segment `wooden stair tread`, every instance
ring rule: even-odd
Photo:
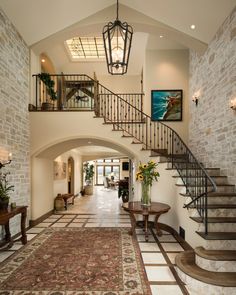
[[[221,261],[236,261],[236,251],[234,250],[210,250],[206,249],[203,247],[196,247],[194,251],[198,256],[208,260]]]
[[[212,175],[211,174],[210,178],[226,178],[227,180],[227,176]],[[187,176],[189,178],[203,178],[200,176]],[[180,178],[182,177],[179,175],[175,175],[171,177],[175,178]],[[183,178],[187,177],[184,175],[182,175]]]
[[[217,184],[217,187],[235,187],[235,185],[227,184]],[[188,187],[202,187],[199,185],[188,185]],[[183,184],[174,184],[177,186],[186,186]],[[210,186],[208,183],[208,188]]]
[[[219,203],[215,204],[208,204],[207,207],[209,209],[234,209],[236,208],[236,204],[220,204],[222,203],[218,204]],[[198,205],[196,206],[192,205],[188,207],[191,208],[202,208],[202,206]]]
[[[208,222],[209,223],[236,223],[236,217],[209,217],[207,218]],[[193,220],[199,223],[203,223],[204,220],[203,217],[189,217]]]
[[[199,232],[197,231],[198,234],[203,238],[207,240],[236,240],[236,232],[208,232],[208,234],[205,234],[205,232]]]
[[[212,192],[208,193],[208,196],[211,197],[236,197],[236,192]]]
[[[236,193],[230,193],[224,192],[220,193],[216,192],[218,193],[213,192],[209,192],[208,195],[208,197],[212,197],[210,198],[215,197],[236,197]],[[180,193],[180,195],[186,197],[191,197],[189,196],[191,195],[187,194]]]
[[[229,287],[236,287],[236,276],[235,272],[218,272],[208,271],[199,267],[195,262],[195,255],[194,251],[184,251],[186,252],[182,252],[177,255],[175,261],[178,268],[183,272],[189,276],[195,279],[205,283],[218,286]]]

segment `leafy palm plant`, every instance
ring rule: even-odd
[[[0,175],[0,200],[4,202],[5,202],[9,201],[10,197],[10,192],[15,190],[13,185],[9,185],[7,178],[7,174],[9,173],[4,173]]]

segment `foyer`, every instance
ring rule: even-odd
[[[80,279],[85,275],[89,285],[95,276],[97,285],[110,286],[101,295],[126,295],[106,277],[111,271],[118,283],[129,288],[128,295],[138,294],[149,295],[149,284],[153,294],[168,293],[230,295],[236,293],[236,204],[236,135],[236,84],[235,75],[236,53],[236,0],[209,0],[203,1],[187,0],[120,0],[119,15],[122,21],[127,21],[134,29],[128,72],[123,76],[109,75],[102,46],[102,33],[104,25],[115,19],[116,0],[63,0],[39,1],[32,4],[31,0],[18,1],[0,0],[0,164],[1,182],[6,175],[14,190],[9,193],[12,206],[27,206],[28,245],[22,247],[18,242],[10,250],[1,252],[0,278],[11,272],[11,266],[20,267],[6,285],[6,295],[18,295],[17,283],[28,282],[28,292],[32,283],[45,281],[47,270],[41,275],[37,264],[31,281],[20,277],[25,255],[38,250],[39,243],[49,238],[50,243],[43,243],[48,254],[54,258],[51,268],[57,271],[53,264],[58,263],[59,270],[73,273],[70,284],[65,280],[60,295],[71,295],[80,283],[88,295],[92,292]],[[156,162],[160,177],[153,183],[151,197],[153,202],[163,202],[172,208],[159,219],[166,233],[159,239],[154,231],[150,232],[151,242],[144,243],[142,231],[137,230],[138,244],[126,233],[130,226],[129,216],[121,210],[121,199],[111,197],[116,190],[108,192],[99,187],[94,191],[97,197],[75,198],[75,205],[64,212],[53,213],[56,195],[71,193],[78,195],[84,188],[83,163],[108,158],[125,158],[129,164],[129,170],[124,178],[129,178],[129,192],[131,200],[140,200],[142,195],[141,184],[135,179],[140,163]],[[12,235],[16,237],[20,230],[20,218],[11,218],[10,227]],[[100,249],[99,258],[107,260],[100,273],[93,270],[93,264]],[[93,261],[77,276],[78,261],[86,262],[87,256]],[[126,267],[121,271],[122,257],[125,253],[127,264],[135,261],[139,269]],[[106,247],[114,248],[118,260],[106,257]],[[31,275],[30,266],[34,264],[33,254],[27,261],[27,274]],[[73,250],[79,258],[74,260],[69,245],[75,239]],[[63,242],[60,235],[64,237],[68,252],[63,257]],[[49,286],[44,295],[53,295],[54,286]],[[0,231],[0,241],[5,240],[4,226]],[[79,233],[86,233],[89,243],[84,242]],[[88,55],[84,49],[81,55],[81,45],[96,55]],[[82,260],[76,243],[83,246]],[[94,183],[102,185],[101,177],[107,176],[105,172]],[[127,270],[124,280],[116,274]],[[129,246],[122,244],[122,239],[129,240]],[[110,237],[108,243],[101,243],[106,236]],[[184,248],[184,242],[188,243],[192,248]],[[134,272],[141,274],[137,282]],[[15,290],[8,289],[11,284],[15,284]],[[63,265],[55,254],[59,252]],[[112,266],[113,262],[117,267],[115,272]],[[50,252],[53,247],[58,251]]]

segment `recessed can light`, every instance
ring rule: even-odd
[[[161,35],[158,37],[162,38],[165,36]]]
[[[193,23],[190,27],[193,31],[196,27]]]
[[[44,63],[45,63],[45,59],[41,59],[41,62]]]

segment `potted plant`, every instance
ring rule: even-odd
[[[84,165],[85,181],[86,184],[84,188],[85,190],[85,194],[88,195],[92,195],[93,193],[93,189],[92,182],[94,174],[94,166],[93,164],[89,164],[89,162],[86,162]]]
[[[40,73],[42,74],[38,74],[39,79],[43,82],[46,88],[46,92],[47,94],[46,98],[46,102],[43,102],[42,105],[42,110],[48,110],[53,109],[53,104],[49,101],[48,100],[48,95],[52,101],[53,101],[57,99],[57,94],[54,89],[55,83],[53,79],[52,81],[50,74],[48,73]]]
[[[14,186],[13,185],[9,185],[7,178],[7,175],[10,173],[1,173],[0,176],[0,210],[7,209],[9,202],[10,196],[10,192],[14,190]]]

